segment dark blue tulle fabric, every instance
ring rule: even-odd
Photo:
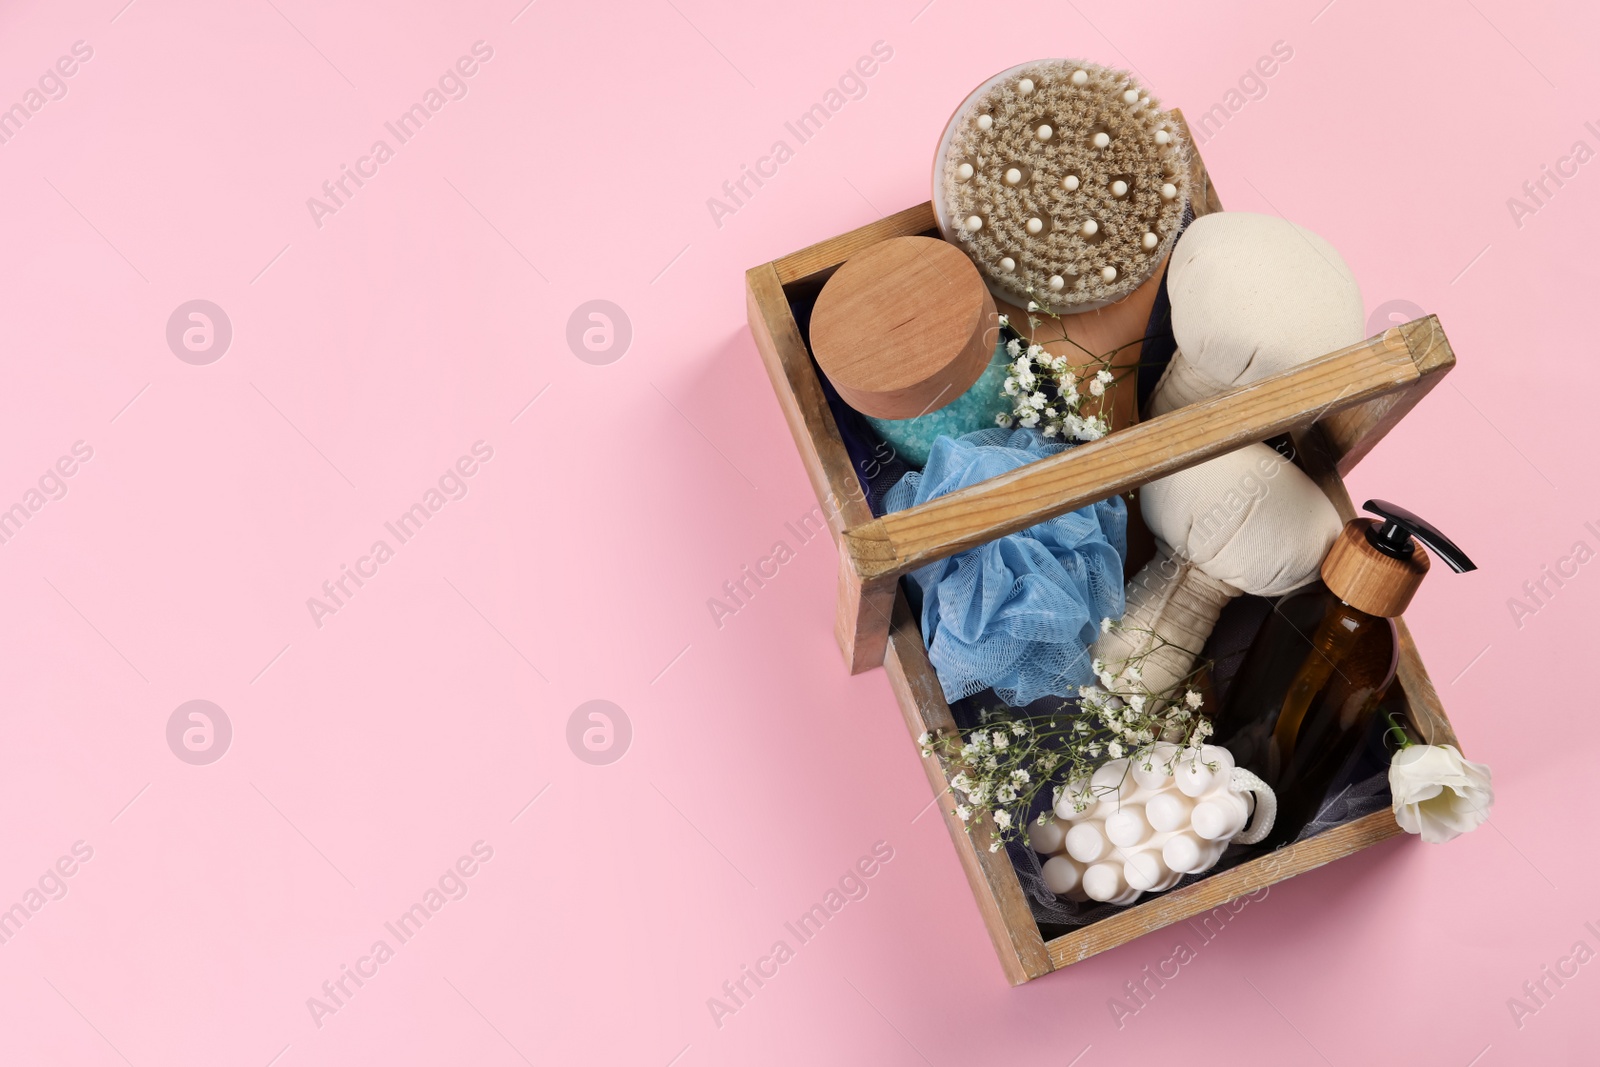
[[[991,688],[1007,703],[1017,707],[1049,695],[1072,696],[1092,679],[1088,649],[1098,635],[1100,620],[1124,615],[1123,578],[1127,517],[1125,501],[1116,496],[917,570],[910,577],[922,592],[922,631],[946,698],[952,701]],[[1031,430],[994,428],[936,441],[924,471],[907,473],[885,496],[886,511],[902,510],[1062,451],[1066,447]]]

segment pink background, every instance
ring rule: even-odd
[[[1600,162],[1589,162],[1537,212],[1515,220],[1506,202],[1581,139],[1598,149],[1593,8],[1491,1],[1106,4],[609,2],[331,3],[320,0],[10,2],[0,14],[0,105],[10,106],[80,39],[94,54],[0,150],[0,289],[7,382],[0,394],[0,508],[18,502],[77,440],[94,453],[0,550],[3,613],[0,908],[20,900],[80,840],[94,853],[0,950],[0,1061],[9,1064],[888,1064],[1201,1062],[1506,1064],[1591,1062],[1600,965],[1584,966],[1536,1013],[1515,1020],[1506,1002],[1583,940],[1599,949],[1600,865],[1571,829],[1600,816],[1589,744],[1598,562],[1518,620],[1507,603],[1581,541],[1600,549],[1600,485],[1590,443],[1597,375],[1586,329]],[[1445,848],[1399,839],[1270,891],[1205,946],[1191,929],[1152,935],[1018,990],[1006,986],[882,672],[847,677],[830,636],[835,555],[825,538],[801,547],[784,528],[815,504],[745,325],[743,269],[927,198],[932,145],[955,103],[990,73],[1044,54],[1135,66],[1165,99],[1197,118],[1280,40],[1294,55],[1203,147],[1226,205],[1289,216],[1334,240],[1358,273],[1369,309],[1401,299],[1442,315],[1461,366],[1354,475],[1352,491],[1402,501],[1459,538],[1483,569],[1433,579],[1408,617],[1470,755],[1493,764],[1499,797],[1490,826]],[[494,50],[454,99],[319,228],[305,202],[335,177],[480,39]],[[706,1003],[771,944],[880,840],[894,859],[735,1014],[714,1022]],[[758,158],[878,40],[894,52],[854,99],[735,213],[714,221],[706,200]],[[177,759],[164,732],[175,708],[198,698],[222,707],[234,731],[224,758],[201,767]],[[232,346],[209,366],[179,361],[164,338],[175,307],[213,300],[232,321]],[[565,337],[575,307],[613,300],[632,322],[632,346],[609,366],[579,361]],[[589,699],[614,701],[632,725],[624,759],[592,766],[568,748],[568,716]],[[404,546],[384,530],[481,439],[494,457]],[[384,930],[480,840],[494,855],[406,945]],[[797,554],[745,609],[716,627],[706,601],[783,538]],[[319,628],[305,602],[382,537],[396,554]],[[1198,956],[1119,1028],[1107,1003],[1183,938]],[[319,1027],[306,1003],[382,937],[395,954]]]

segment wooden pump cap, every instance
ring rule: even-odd
[[[881,241],[846,261],[827,282],[815,303],[810,330],[811,347],[819,366],[845,402],[868,416],[885,419],[910,419],[953,402],[977,381],[989,364],[996,344],[996,312],[992,296],[971,260],[955,246],[938,239],[910,236]]]
[[[1371,615],[1392,618],[1401,616],[1430,568],[1430,556],[1420,543],[1413,542],[1413,553],[1408,559],[1397,559],[1375,548],[1367,539],[1367,531],[1379,525],[1377,520],[1359,517],[1346,523],[1322,564],[1321,576],[1330,591],[1352,607]]]

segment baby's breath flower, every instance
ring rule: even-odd
[[[992,827],[991,845],[996,851],[1019,838],[1031,822],[1048,825],[1058,802],[1083,812],[1099,800],[1096,791],[1087,787],[1092,774],[1106,759],[1135,758],[1153,766],[1152,747],[1158,739],[1179,744],[1179,751],[1197,751],[1212,727],[1197,712],[1202,702],[1191,676],[1164,693],[1152,693],[1139,679],[1139,667],[1148,650],[1127,660],[1093,661],[1097,682],[1078,688],[1076,702],[1063,702],[1055,713],[1032,719],[1009,708],[989,707],[978,709],[978,724],[966,735],[925,733],[917,739],[926,752],[959,764],[949,781],[957,802],[955,812],[966,826],[985,825]],[[1102,632],[1121,628],[1115,620],[1102,620]]]

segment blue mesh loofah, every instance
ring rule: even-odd
[[[1020,707],[1047,695],[1075,696],[1078,687],[1092,682],[1088,647],[1095,640],[1102,617],[1120,618],[1124,612],[1123,581],[1127,515],[1123,499],[1116,496],[917,570],[911,576],[923,594],[922,627],[928,651],[947,700],[953,701],[991,688],[1007,703]],[[885,496],[886,511],[902,510],[1064,450],[1065,445],[1042,438],[1035,430],[994,428],[936,441],[924,471],[907,473]]]

